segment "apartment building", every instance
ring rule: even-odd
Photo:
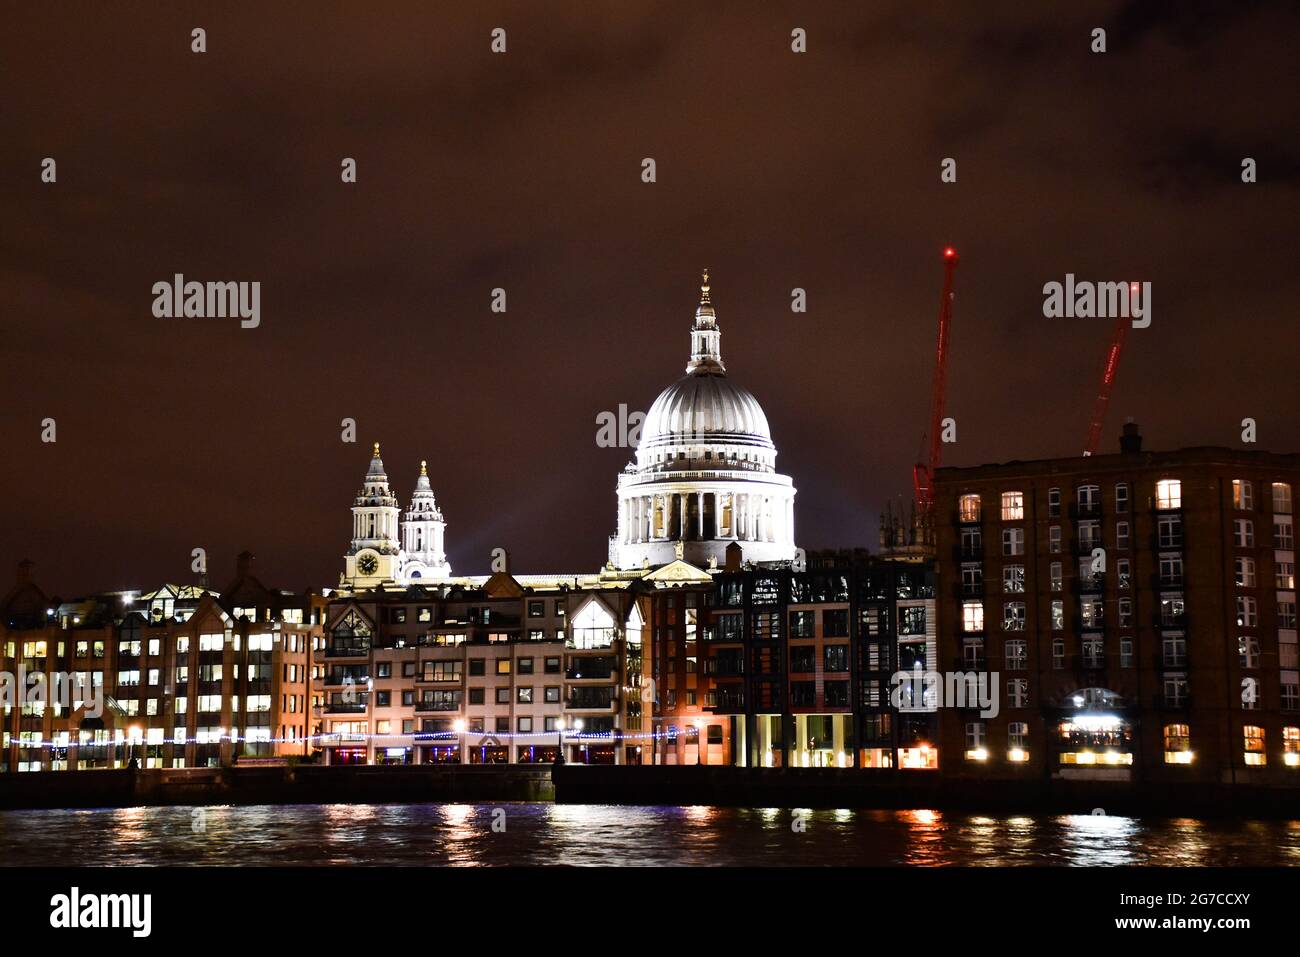
[[[165,585],[151,591],[108,593],[70,602],[49,597],[32,581],[30,563],[20,565],[18,580],[0,606],[0,671],[13,679],[12,689],[35,687],[31,674],[43,674],[44,697],[4,702],[0,771],[27,771],[126,767],[133,759],[143,768],[178,768],[308,756],[308,660],[314,637],[320,634],[326,603],[321,596],[268,589],[250,573],[251,554],[239,556],[236,578],[223,593],[192,585]]]
[[[997,717],[944,709],[939,750],[942,771],[952,776],[1052,776],[1164,782],[1197,781],[1292,783],[1300,773],[1300,662],[1297,655],[1293,494],[1300,479],[1300,456],[1218,448],[1144,451],[1136,425],[1128,424],[1118,454],[943,469],[936,474],[935,528],[941,586],[938,597],[940,657],[956,670],[988,674],[1003,692]]]

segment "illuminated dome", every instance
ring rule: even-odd
[[[706,271],[691,336],[691,354],[685,376],[665,389],[653,402],[642,425],[635,462],[630,462],[619,479],[619,533],[611,538],[611,559],[621,568],[663,564],[675,557],[677,543],[683,543],[683,558],[697,565],[725,559],[725,546],[738,541],[746,560],[764,563],[790,561],[796,557],[793,536],[793,487],[790,478],[775,472],[776,451],[764,411],[754,396],[729,378],[720,353],[720,334]]]

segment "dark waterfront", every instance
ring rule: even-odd
[[[934,811],[807,811],[697,807],[632,807],[502,803],[470,805],[331,805],[11,811],[0,813],[0,860],[7,865],[123,866],[150,865],[518,865],[979,866],[1059,865],[1282,866],[1300,863],[1300,821],[1216,821],[1089,816],[956,814]]]

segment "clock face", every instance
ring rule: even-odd
[[[361,556],[357,562],[357,567],[361,574],[368,576],[372,575],[378,570],[378,562],[376,557],[372,554],[367,553]]]

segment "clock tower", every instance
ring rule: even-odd
[[[376,441],[364,483],[353,504],[353,530],[351,546],[345,555],[345,568],[341,583],[356,589],[368,589],[385,582],[398,583],[403,560],[402,550],[398,539],[400,507],[396,498],[390,490],[380,453],[380,444]]]

